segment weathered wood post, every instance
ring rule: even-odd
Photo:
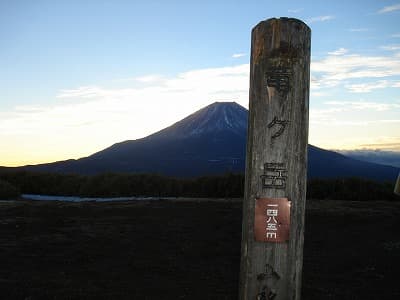
[[[396,181],[394,191],[395,194],[400,195],[400,172],[399,174]]]
[[[245,189],[243,211],[241,273],[240,278],[240,300],[271,299],[277,300],[300,299],[303,249],[304,215],[305,211],[308,129],[310,58],[311,31],[308,26],[299,20],[290,18],[272,19],[261,22],[252,29],[250,77],[249,112]]]

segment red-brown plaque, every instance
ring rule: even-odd
[[[286,198],[260,198],[256,199],[255,210],[255,224],[254,226],[255,240],[262,242],[285,242],[289,239],[290,223],[290,201]]]

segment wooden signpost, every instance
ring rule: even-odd
[[[242,250],[239,300],[267,300],[300,299],[303,250],[304,219],[306,195],[309,93],[311,32],[308,26],[299,20],[288,18],[274,18],[259,23],[252,31],[249,108],[245,193],[243,208]]]
[[[394,190],[394,193],[398,195],[400,195],[400,172],[399,175],[398,175]]]

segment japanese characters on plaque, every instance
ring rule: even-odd
[[[285,242],[289,239],[290,223],[290,201],[286,198],[260,198],[256,199],[255,210],[255,221],[254,232],[256,241],[265,242]]]

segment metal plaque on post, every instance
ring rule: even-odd
[[[290,201],[286,198],[260,198],[256,199],[255,210],[255,214],[254,233],[256,241],[265,242],[287,242],[289,238],[290,224]]]

